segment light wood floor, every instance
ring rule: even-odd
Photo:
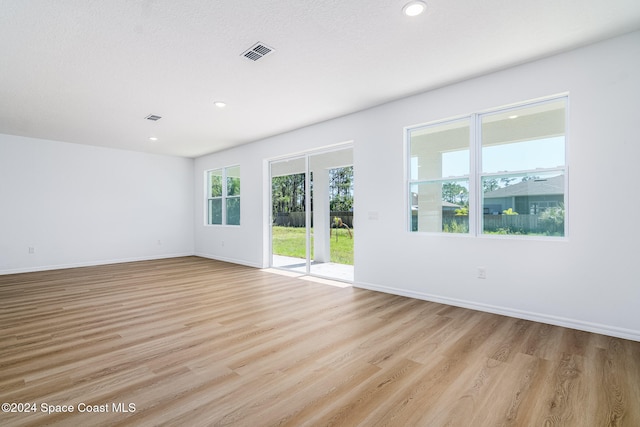
[[[246,267],[192,257],[6,276],[0,276],[0,402],[35,403],[36,413],[0,413],[0,425],[108,425],[359,426],[640,426],[640,343],[370,291],[327,286]],[[42,414],[42,405],[74,405],[74,413]],[[109,413],[79,412],[83,404],[107,406]],[[128,409],[135,404],[135,412],[114,412],[119,404]]]

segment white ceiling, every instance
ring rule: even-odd
[[[640,0],[427,0],[427,13],[411,19],[400,12],[407,0],[186,0],[0,0],[0,133],[190,157],[202,155],[357,111],[402,97],[640,29]],[[254,63],[240,54],[258,41],[275,48],[275,52]],[[149,113],[163,116],[158,122],[144,120]],[[229,106],[220,110],[212,103],[223,99]],[[160,138],[155,142],[149,141],[150,135]]]

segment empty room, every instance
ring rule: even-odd
[[[635,0],[587,1],[311,1],[273,0],[179,2],[164,0],[72,1],[0,0],[0,426],[186,426],[640,426],[640,281],[636,272],[640,227],[631,224],[640,208],[634,180],[640,157],[637,122],[640,111],[640,3]]]

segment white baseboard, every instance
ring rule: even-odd
[[[195,254],[191,253],[184,253],[139,257],[103,260],[98,260],[75,263],[29,267],[14,269],[10,269],[0,270],[0,275],[16,274],[34,272],[54,270],[73,268],[95,266],[113,264],[161,259],[174,258],[188,256],[192,256]]]
[[[376,291],[418,299],[476,310],[486,312],[503,315],[515,318],[534,321],[579,330],[636,341],[640,341],[640,331],[566,318],[540,313],[531,312],[469,301],[456,299],[396,288],[376,285],[360,282],[356,282],[354,287]]]

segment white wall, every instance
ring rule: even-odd
[[[193,254],[193,160],[7,135],[0,135],[0,274],[184,255]],[[32,254],[27,253],[29,246],[36,251]]]
[[[195,160],[196,203],[195,250],[200,255],[257,266],[266,266],[267,226],[265,219],[268,209],[266,159],[349,140],[354,140],[356,245],[355,250],[355,277],[357,286],[453,304],[640,340],[640,283],[635,270],[640,228],[633,223],[640,204],[635,188],[640,150],[637,121],[640,110],[640,32],[474,79]],[[565,241],[520,240],[406,233],[405,185],[403,127],[566,92],[570,93],[568,157],[569,167],[569,238]],[[242,227],[204,227],[204,198],[203,177],[204,170],[240,163],[242,176]],[[478,266],[486,267],[487,279],[476,278]],[[377,212],[378,219],[369,219],[369,212]]]

